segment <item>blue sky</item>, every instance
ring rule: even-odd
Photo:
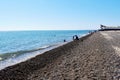
[[[120,0],[0,0],[0,30],[72,30],[91,29],[98,29],[100,24],[108,25],[113,26],[119,26],[120,24]]]

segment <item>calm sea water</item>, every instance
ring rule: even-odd
[[[33,55],[33,58],[36,54],[38,50],[39,51],[38,53],[43,50],[49,48],[56,46],[60,44],[62,44],[64,39],[67,41],[71,41],[72,40],[72,36],[74,35],[78,35],[79,37],[83,35],[88,33],[91,30],[76,30],[72,31],[6,31],[0,32],[0,65],[2,65],[2,67],[0,67],[0,69],[4,67],[9,66],[11,63],[15,63],[14,64],[23,60],[25,59],[23,58],[24,56],[27,60],[27,57],[32,57]],[[26,55],[27,53],[27,56]],[[19,57],[20,56],[22,57]]]

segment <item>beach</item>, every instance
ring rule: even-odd
[[[93,33],[81,38],[79,39],[81,40],[76,40],[68,43],[64,45],[46,52],[35,57],[26,61],[6,68],[0,71],[0,80],[119,80],[120,78],[120,35],[120,31],[102,31],[94,33]]]

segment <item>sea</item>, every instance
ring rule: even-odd
[[[72,41],[73,36],[76,35],[80,38],[82,36],[88,34],[89,31],[92,31],[90,30],[47,30],[49,31],[45,30],[41,30],[43,31],[0,31],[0,70],[12,65],[22,62],[43,53],[57,47],[65,44],[71,41]],[[63,41],[65,40],[66,42]]]

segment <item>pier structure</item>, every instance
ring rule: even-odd
[[[110,26],[100,25],[100,27],[99,31],[107,31],[116,30],[120,30],[120,26]]]

